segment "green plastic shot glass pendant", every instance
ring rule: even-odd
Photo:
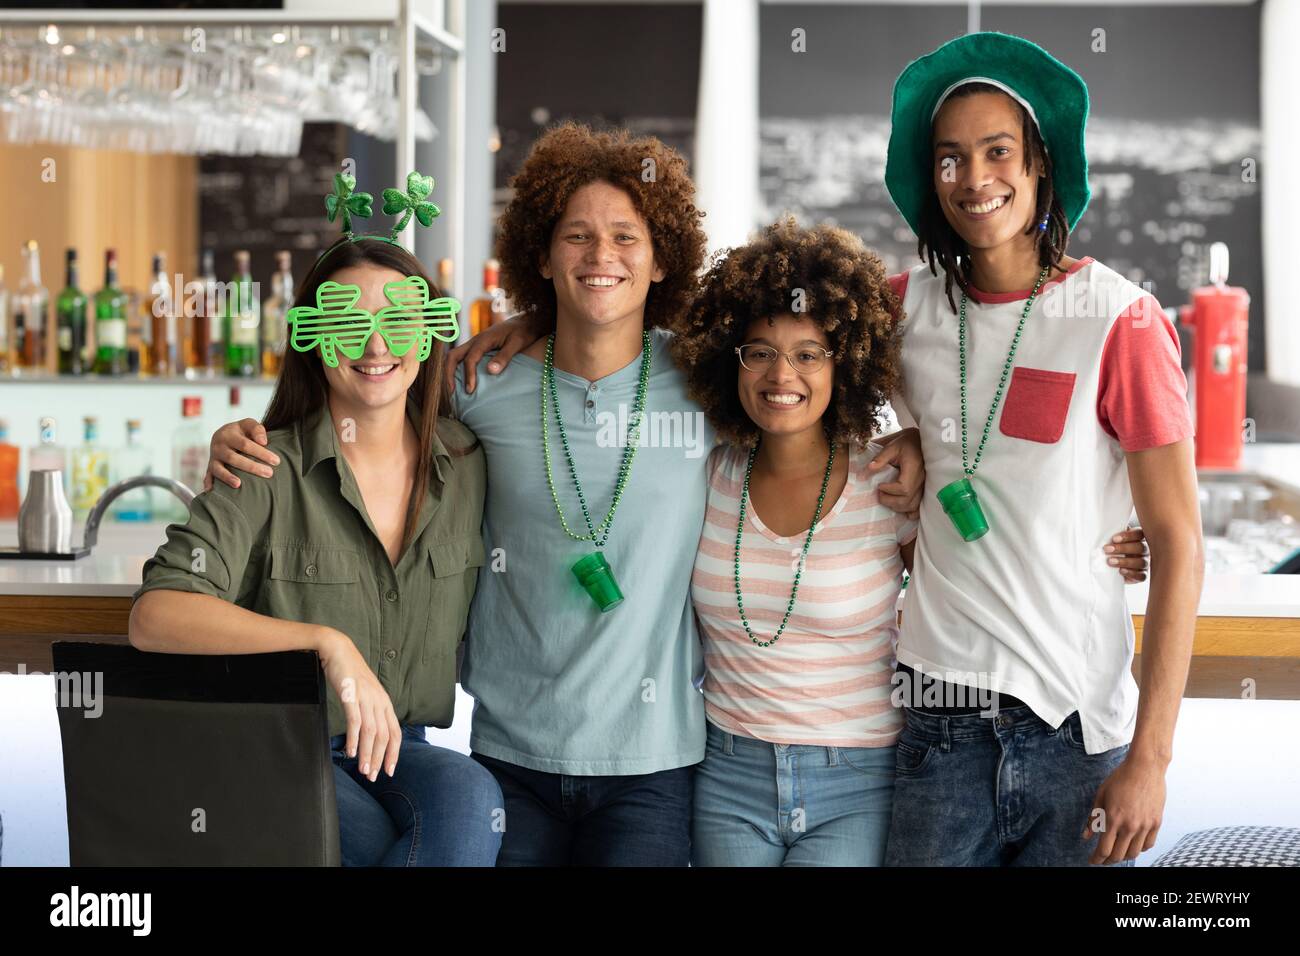
[[[963,478],[950,483],[938,491],[937,496],[947,514],[964,541],[974,541],[987,533],[989,527],[977,494],[969,478]]]
[[[607,612],[623,602],[624,596],[603,553],[598,551],[585,556],[572,565],[571,569],[578,581],[602,612]]]
[[[960,401],[961,413],[963,470],[965,477],[949,483],[937,492],[937,497],[962,539],[967,542],[976,540],[988,532],[989,526],[971,479],[978,466],[1009,377],[1025,323],[1049,270],[1044,266],[1024,307],[1005,362],[976,453],[973,465],[968,458],[968,418],[966,340],[966,310],[968,298],[964,291],[962,295],[959,316]]]
[[[609,511],[599,524],[593,524],[589,507],[583,492],[560,410],[554,375],[554,333],[547,338],[541,386],[541,425],[545,470],[548,485],[562,528],[571,539],[578,541],[591,541],[598,550],[577,562],[571,569],[602,612],[610,610],[623,600],[623,595],[616,582],[612,570],[601,551],[609,537],[614,516],[627,484],[638,445],[652,359],[652,338],[647,328],[643,333],[643,349],[636,398],[630,416],[627,438]],[[556,423],[588,533],[581,536],[569,527],[555,487],[549,447],[548,401],[553,406]]]

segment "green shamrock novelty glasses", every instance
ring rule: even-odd
[[[356,307],[362,291],[355,285],[344,285],[326,280],[317,290],[315,306],[295,306],[286,317],[292,328],[290,343],[296,350],[305,352],[320,347],[323,361],[330,367],[338,367],[338,351],[353,361],[361,358],[371,335],[378,331],[394,356],[401,358],[418,342],[417,361],[424,361],[431,354],[433,338],[446,342],[455,341],[459,335],[457,316],[459,302],[444,296],[430,300],[428,285],[422,277],[412,276],[387,283],[383,291],[391,304],[375,314]]]
[[[422,362],[431,355],[433,339],[451,343],[459,339],[459,302],[447,296],[431,299],[427,281],[418,275],[386,283],[383,293],[391,304],[375,314],[356,307],[361,295],[360,286],[326,280],[317,288],[315,305],[298,305],[288,311],[286,319],[292,329],[288,342],[296,351],[305,352],[320,348],[323,361],[330,367],[338,367],[338,352],[354,361],[361,358],[371,335],[378,331],[394,356],[401,358],[418,343],[417,360]],[[352,217],[367,218],[372,214],[373,197],[368,193],[355,191],[355,176],[341,173],[335,175],[333,192],[324,198],[328,221],[341,220],[343,233],[336,244],[371,239],[401,246],[397,238],[413,217],[426,228],[441,212],[428,198],[434,186],[434,180],[413,170],[407,177],[406,190],[384,189],[384,214],[402,216],[388,236],[352,234]]]

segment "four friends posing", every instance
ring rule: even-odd
[[[851,233],[782,220],[709,264],[684,160],[656,140],[562,125],[541,137],[512,183],[514,194],[499,226],[504,285],[524,314],[451,353],[446,397],[455,420],[437,419],[442,353],[388,385],[359,380],[392,360],[376,333],[349,377],[299,354],[297,374],[322,378],[310,401],[287,408],[288,362],[266,421],[228,424],[214,436],[211,472],[219,480],[150,564],[132,622],[132,642],[148,649],[219,653],[315,647],[330,678],[337,781],[357,787],[356,801],[339,800],[345,862],[496,862],[502,865],[1050,865],[1129,862],[1154,842],[1164,802],[1164,775],[1188,664],[1201,565],[1190,425],[1173,329],[1150,297],[1098,262],[1064,254],[1088,195],[1082,135],[1088,104],[1081,79],[1032,43],[987,32],[959,38],[909,66],[897,84],[886,182],[927,261],[892,279]],[[424,744],[420,725],[446,726],[463,630],[462,685],[475,698],[470,759]],[[1134,641],[1122,581],[1144,577],[1142,532],[1122,530],[1135,504],[1150,543],[1151,573],[1140,696],[1129,672]],[[213,588],[185,577],[194,540],[219,542],[226,573]],[[171,636],[195,597],[234,603],[183,640]],[[341,707],[343,674],[365,690],[363,706]],[[909,428],[879,435],[886,403]],[[346,415],[358,423],[353,447],[336,437]],[[411,504],[414,493],[432,496],[432,521]],[[899,627],[897,609],[904,568],[911,573]],[[230,468],[271,477],[242,483]]]

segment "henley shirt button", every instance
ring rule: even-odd
[[[317,566],[314,564],[308,564],[305,569],[305,574],[309,577],[313,577],[317,574],[318,570]]]
[[[385,651],[384,656],[386,660],[390,662],[396,659],[398,653],[393,649],[389,649]]]
[[[589,399],[586,403],[586,408],[594,408],[595,402]]]
[[[398,592],[394,589],[389,589],[385,595],[386,600],[390,602],[396,602],[398,598]]]

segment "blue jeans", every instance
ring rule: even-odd
[[[499,782],[506,806],[506,827],[497,866],[687,866],[689,859],[693,767],[689,766],[638,775],[578,776],[537,771],[476,753],[471,756],[489,769]]]
[[[838,747],[774,744],[726,732],[708,723],[705,760],[697,767],[693,832],[693,864],[702,866],[879,866],[883,862],[893,800],[895,769],[895,747]]]
[[[502,794],[493,777],[465,755],[429,744],[422,727],[404,726],[395,776],[389,777],[382,768],[375,783],[360,774],[357,759],[344,756],[345,735],[338,735],[330,739],[341,840],[341,861],[344,866],[493,866],[501,843]]]
[[[885,864],[897,866],[1084,866],[1097,845],[1098,835],[1082,840],[1098,788],[1127,755],[1127,745],[1094,755],[1086,754],[1077,711],[1054,730],[1024,705],[1000,711],[996,716],[942,716],[906,708],[906,724],[898,743],[894,810]]]

